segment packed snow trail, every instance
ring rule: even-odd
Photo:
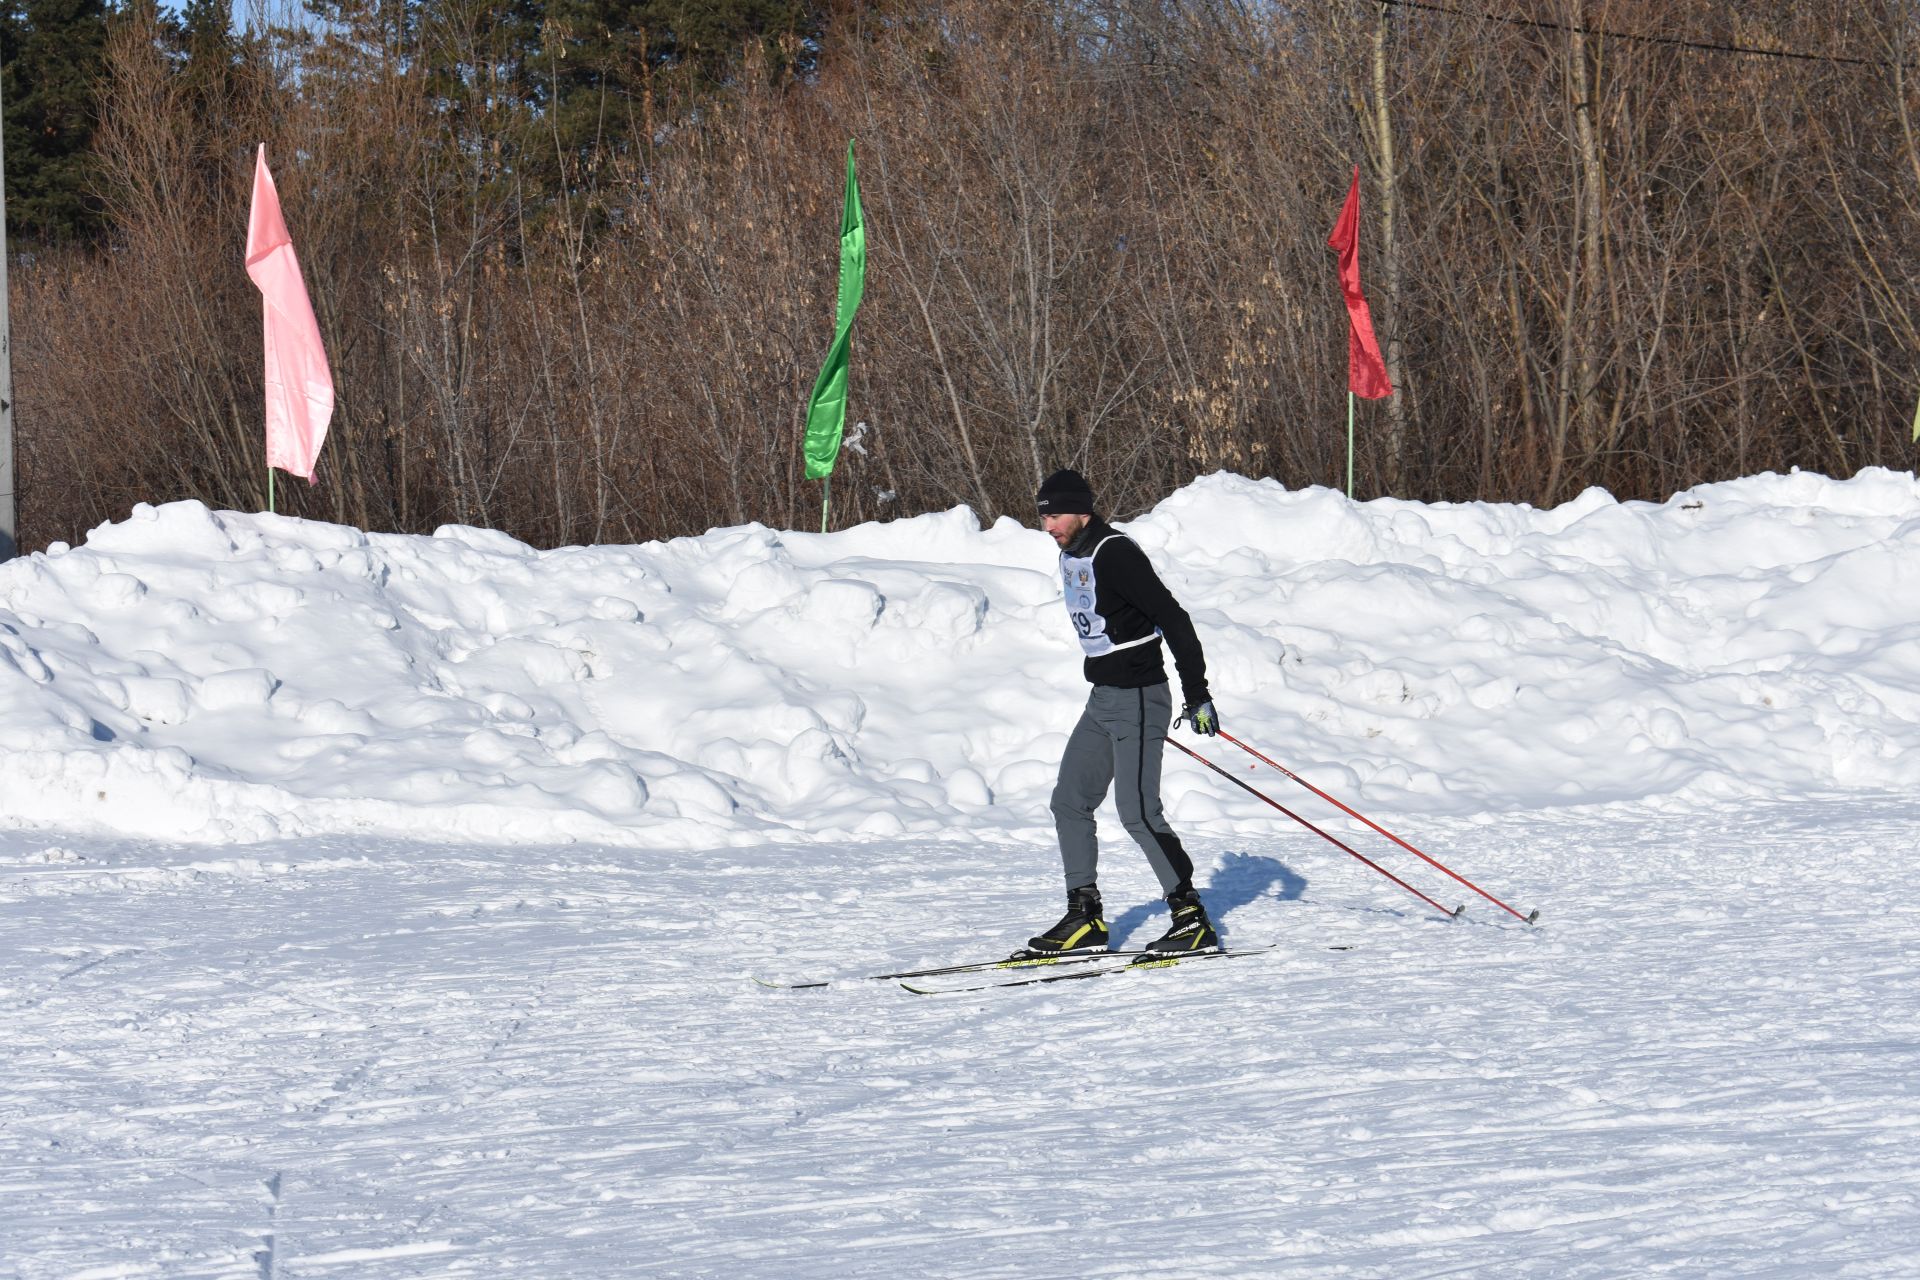
[[[1058,904],[1050,849],[912,842],[783,844],[641,859],[615,849],[440,847],[326,839],[223,849],[0,835],[0,923],[6,938],[0,1075],[0,1274],[25,1280],[124,1277],[772,1277],[1218,1274],[1222,1276],[1894,1276],[1920,1273],[1920,1029],[1914,979],[1916,804],[1839,798],[1672,815],[1636,805],[1420,825],[1428,841],[1547,913],[1536,931],[1487,909],[1450,924],[1303,831],[1195,843],[1201,883],[1233,943],[1281,942],[1281,957],[1101,981],[922,1000],[881,983],[770,992],[749,979],[939,963],[1014,944]],[[1107,892],[1118,944],[1158,931],[1145,865],[1116,849]]]

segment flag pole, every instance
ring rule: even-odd
[[[1917,401],[1913,426],[1912,438],[1913,442],[1920,442],[1920,401]]]
[[[831,474],[823,478],[823,499],[821,532],[824,534],[828,532],[830,501]]]
[[[275,484],[273,468],[270,464],[268,468],[268,505],[270,514],[275,512]]]
[[[1355,393],[1350,388],[1348,397],[1347,470],[1347,496],[1351,502],[1354,494]]]
[[[16,522],[13,401],[10,346],[10,324],[7,267],[7,248],[4,182],[4,145],[0,140],[0,562],[5,562],[18,553],[18,536]],[[0,120],[5,112],[0,108]]]

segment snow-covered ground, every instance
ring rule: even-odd
[[[1001,953],[1060,909],[1044,799],[1083,690],[1045,536],[957,511],[823,536],[741,528],[663,544],[540,552],[470,528],[411,539],[175,503],[95,531],[88,543],[0,568],[0,1277],[1152,1275],[1920,1276],[1920,808],[1903,765],[1920,742],[1920,482],[1873,471],[1843,484],[1803,473],[1702,487],[1664,504],[1618,504],[1596,492],[1555,510],[1367,502],[1216,475],[1129,524],[1196,617],[1226,726],[1544,921],[1531,930],[1267,771],[1242,775],[1468,915],[1452,923],[1257,801],[1170,754],[1168,803],[1230,942],[1280,944],[1274,955],[1103,979],[925,999],[881,982],[771,991],[750,979],[844,976]],[[1143,941],[1163,919],[1145,863],[1113,826],[1101,879],[1118,940]]]

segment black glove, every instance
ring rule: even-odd
[[[1182,718],[1188,721],[1196,732],[1206,736],[1218,735],[1220,728],[1219,717],[1210,699],[1185,708]]]

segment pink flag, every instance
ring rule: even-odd
[[[1376,399],[1391,395],[1393,390],[1372,325],[1369,308],[1361,288],[1359,260],[1359,168],[1355,164],[1352,184],[1327,244],[1338,253],[1338,269],[1343,296],[1349,316],[1349,384],[1351,392],[1363,398]]]
[[[257,156],[246,249],[246,270],[263,296],[265,355],[265,421],[268,465],[314,482],[317,461],[334,406],[334,388],[319,328],[282,215],[262,143]]]

